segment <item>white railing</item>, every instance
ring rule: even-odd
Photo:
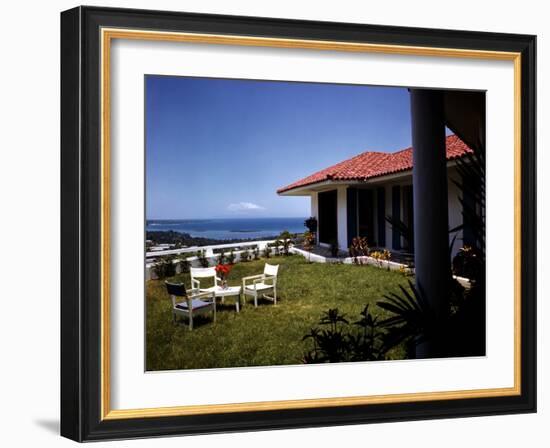
[[[172,255],[179,255],[189,253],[196,253],[200,251],[204,251],[204,255],[207,259],[211,267],[217,263],[221,253],[214,253],[214,250],[221,250],[239,248],[247,248],[246,251],[250,253],[250,248],[257,247],[262,257],[269,244],[273,243],[277,240],[264,240],[262,241],[254,241],[213,245],[203,246],[197,246],[161,251],[147,252],[146,257],[145,274],[146,280],[156,279],[157,278],[154,272],[155,259],[163,256]],[[185,261],[192,267],[201,267],[200,261],[198,256],[185,257]],[[245,250],[232,250],[235,257],[235,262],[239,262],[242,254]],[[181,260],[176,259],[172,261],[176,266],[176,273],[181,273]],[[271,247],[270,252],[275,254],[275,247]],[[225,252],[225,256],[228,257],[228,252]]]
[[[262,241],[252,241],[236,243],[219,244],[215,245],[195,246],[181,248],[147,252],[146,254],[146,258],[154,258],[169,255],[176,255],[188,253],[194,253],[200,251],[205,251],[205,256],[212,256],[209,254],[214,254],[214,250],[235,248],[240,247],[253,247],[258,246],[259,250],[263,250],[268,244],[272,244],[275,240],[264,240]]]

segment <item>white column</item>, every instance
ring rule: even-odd
[[[448,313],[448,290],[450,271],[450,263],[448,249],[448,198],[445,135],[444,108],[442,92],[435,90],[411,89],[412,140],[413,146],[413,168],[414,220],[415,263],[416,285],[433,308],[437,318],[441,318]],[[417,346],[416,353],[418,358],[437,356],[442,349],[439,341],[434,339]]]
[[[337,189],[337,222],[338,242],[340,250],[348,250],[347,221],[347,186],[339,186]]]
[[[318,219],[318,193],[313,191],[310,195],[311,200],[310,202],[311,208],[310,212],[310,216],[314,217]]]

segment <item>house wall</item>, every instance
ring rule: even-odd
[[[400,186],[402,187],[411,184],[411,179],[407,179],[405,180],[388,182],[381,186],[385,189],[385,216],[393,216],[393,194],[392,190],[394,186]],[[383,247],[393,251],[393,230],[391,224],[387,221],[385,221],[385,245]],[[400,217],[402,220],[404,215],[403,204],[403,192],[401,192],[399,206],[400,204]],[[379,242],[377,229],[375,233],[376,237],[370,240]],[[403,237],[400,237],[400,244],[403,248],[405,244]],[[379,184],[376,188],[380,188]]]
[[[459,188],[455,184],[453,180],[460,182],[460,177],[453,166],[449,170],[448,194],[449,212],[449,228],[453,228],[462,224],[463,219],[461,210],[462,208],[459,199],[461,193]],[[337,198],[338,202],[337,209],[338,243],[341,250],[345,250],[348,248],[347,221],[347,190],[348,186],[337,186]],[[385,189],[385,216],[392,216],[392,187],[398,185],[402,187],[412,183],[412,178],[407,178],[400,181],[392,181],[388,182],[383,185],[372,185],[373,190],[381,186]],[[449,235],[449,245],[455,233],[457,236],[451,254],[453,258],[463,245],[462,236],[462,230]],[[310,195],[311,201],[311,215],[319,219],[318,210],[318,193],[313,191]],[[387,222],[385,223],[386,237],[386,243],[384,247],[392,252],[392,226]],[[370,241],[379,241],[378,228],[376,219],[375,217],[373,233],[371,237],[366,237]],[[404,215],[404,193],[400,194],[401,219]],[[375,193],[373,196],[373,205],[377,211],[378,198]],[[404,247],[405,241],[401,236],[401,246]]]
[[[459,189],[452,180],[461,181],[459,176],[454,168],[449,168],[448,196],[449,212],[448,218],[449,220],[449,229],[453,228],[462,224],[463,220],[462,213],[462,207],[459,200],[461,193]],[[411,185],[411,181],[396,182],[385,184],[386,198],[385,205],[386,216],[392,215],[392,187],[396,185],[404,186]],[[463,245],[462,238],[462,230],[449,235],[449,245],[454,235],[457,235],[455,243],[452,249],[451,255],[453,258]],[[390,224],[386,222],[386,248],[391,251],[392,249],[392,228]],[[400,195],[401,214],[402,219],[404,215],[404,193]],[[403,248],[405,243],[401,236],[401,244]]]

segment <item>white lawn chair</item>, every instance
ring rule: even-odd
[[[264,269],[264,273],[257,275],[245,277],[242,280],[242,289],[245,301],[246,301],[246,295],[254,297],[254,304],[256,308],[258,305],[258,297],[263,297],[274,302],[275,305],[277,302],[277,278],[279,265],[271,265],[266,263]],[[268,296],[266,293],[271,291],[273,292],[273,296]]]
[[[221,281],[216,272],[215,267],[198,268],[190,267],[190,273],[192,288],[200,290],[200,292],[210,292],[214,291],[218,289],[218,281]],[[199,279],[206,279],[211,277],[213,280],[213,286],[206,288],[201,288]]]
[[[200,292],[194,289],[191,293],[187,293],[186,289],[183,283],[175,283],[165,282],[168,294],[170,295],[172,303],[172,310],[174,323],[177,323],[177,316],[181,316],[188,319],[189,325],[189,331],[193,330],[193,318],[198,315],[204,314],[209,312],[213,312],[213,321],[216,322],[216,304],[214,292]],[[178,298],[183,298],[183,301],[178,302]]]

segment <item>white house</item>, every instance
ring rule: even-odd
[[[337,240],[340,250],[347,250],[354,236],[365,236],[370,246],[384,248],[394,251],[414,252],[413,242],[408,240],[386,220],[386,216],[402,221],[409,229],[413,230],[413,195],[412,184],[413,148],[407,148],[393,153],[373,152],[368,151],[324,169],[279,189],[277,193],[283,196],[309,196],[311,200],[311,215],[318,219],[318,240],[320,245],[328,245]],[[455,167],[457,159],[472,151],[464,142],[455,135],[446,136],[446,147],[448,182],[448,207],[449,229],[463,224],[462,207],[459,199],[462,193],[453,181],[461,183],[460,176]],[[468,226],[465,225],[463,230],[459,231],[453,250],[453,256],[463,244],[471,244]],[[430,213],[430,210],[422,210],[421,213]]]

